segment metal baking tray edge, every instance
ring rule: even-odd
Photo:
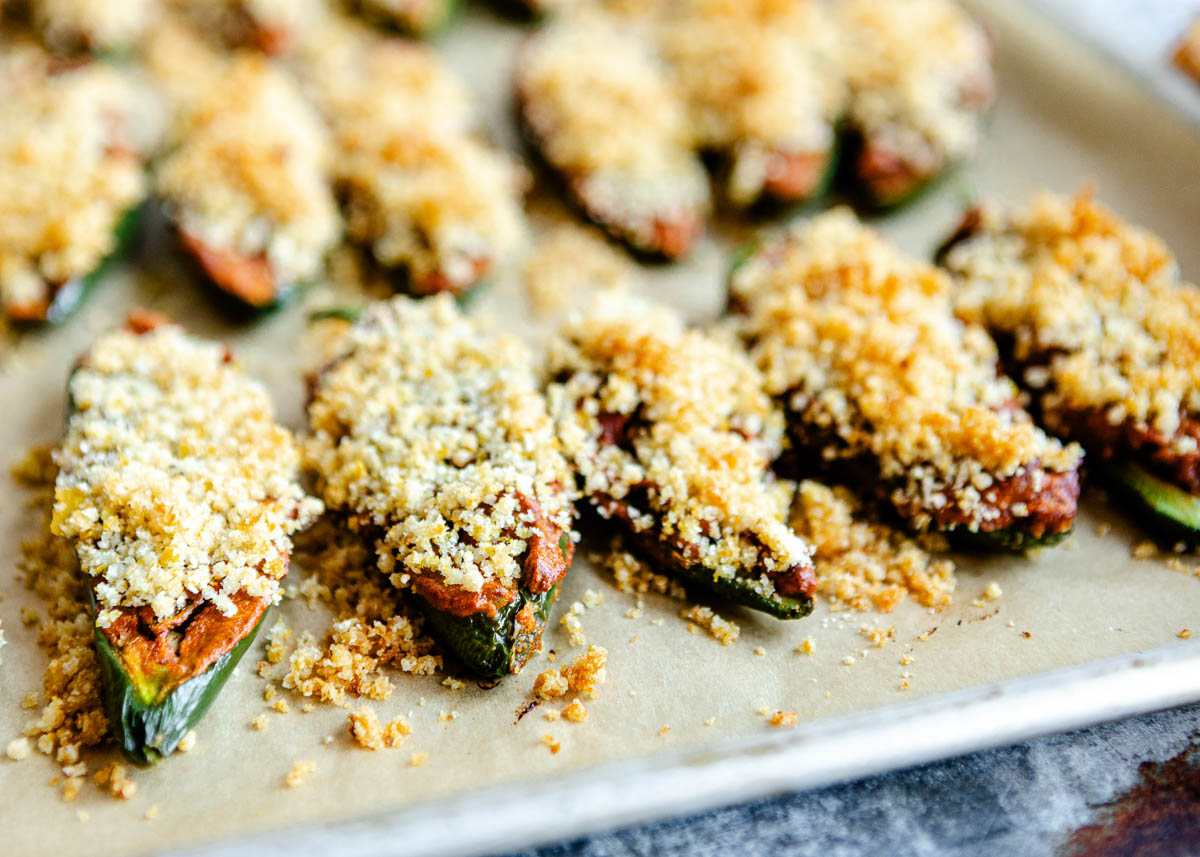
[[[367,818],[304,827],[168,852],[173,857],[225,857],[252,852],[257,857],[291,857],[305,853],[353,857],[475,855],[517,849],[644,821],[847,780],[1200,700],[1200,640],[1089,664],[803,724],[795,729],[733,740],[719,746],[661,753],[535,782],[475,791],[455,798],[414,804],[401,810]]]

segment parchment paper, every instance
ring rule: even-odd
[[[1145,535],[1089,493],[1071,544],[1030,557],[959,558],[959,589],[952,606],[936,614],[907,602],[889,616],[829,612],[823,605],[807,620],[785,623],[735,608],[719,608],[742,627],[741,639],[731,647],[687,631],[677,602],[651,595],[640,620],[624,617],[635,598],[618,592],[579,556],[545,641],[561,663],[577,654],[556,619],[590,587],[606,599],[581,617],[587,639],[608,649],[608,678],[585,723],[545,722],[540,709],[513,725],[537,672],[549,666],[546,652],[497,688],[449,690],[436,679],[397,675],[391,700],[373,705],[383,720],[411,711],[412,733],[400,749],[370,753],[351,744],[344,710],[326,705],[299,714],[300,698],[287,693],[293,714],[270,713],[253,666],[264,649],[260,639],[198,730],[198,748],[134,775],[140,787],[133,801],[119,802],[86,787],[72,805],[47,783],[59,770],[40,753],[18,763],[0,759],[0,853],[18,855],[137,854],[296,824],[359,817],[485,785],[522,782],[624,757],[711,743],[769,728],[758,709],[797,711],[803,720],[829,717],[988,682],[1175,643],[1182,628],[1200,629],[1200,579],[1169,570],[1162,560],[1133,561],[1130,546]],[[1200,141],[1191,128],[1124,78],[1012,3],[977,4],[997,36],[1001,98],[982,155],[915,207],[879,224],[911,252],[926,254],[955,222],[964,187],[1019,200],[1041,185],[1068,192],[1093,179],[1101,197],[1126,217],[1158,231],[1178,253],[1185,275],[1200,276],[1200,248],[1193,237],[1200,218]],[[282,419],[299,428],[304,320],[294,307],[251,327],[224,324],[195,284],[150,252],[138,277],[122,271],[67,326],[25,341],[0,378],[0,448],[6,465],[31,444],[54,441],[61,428],[64,379],[77,351],[136,304],[158,307],[200,333],[224,338],[276,395]],[[0,652],[0,743],[16,736],[33,712],[19,709],[24,693],[39,689],[45,657],[18,611],[36,602],[15,578],[19,544],[35,517],[22,508],[24,494],[5,475],[0,515],[0,614],[10,644]],[[490,136],[516,147],[508,111],[510,62],[522,29],[477,8],[441,46],[473,86]],[[683,266],[646,271],[647,290],[700,321],[714,317],[723,300],[721,281],[726,251],[746,230],[723,228]],[[475,307],[512,327],[530,323],[523,290],[512,280],[499,282]],[[297,601],[275,609],[296,630],[324,631],[328,616]],[[302,758],[314,761],[317,769],[299,789],[284,789],[284,776]],[[861,625],[895,626],[895,641],[877,649],[858,632]],[[1004,596],[979,608],[972,603],[993,580]],[[792,651],[808,635],[817,643],[811,658]],[[562,744],[554,756],[539,739],[548,732]],[[267,711],[268,730],[252,731],[250,720]],[[423,767],[408,765],[414,751],[429,754]],[[909,691],[898,690],[904,672],[912,672]],[[151,804],[160,808],[155,820],[142,819]],[[1100,521],[1111,522],[1111,533],[1097,535]],[[93,754],[92,771],[108,757]]]

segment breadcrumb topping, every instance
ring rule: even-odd
[[[810,564],[808,546],[787,527],[767,469],[782,440],[782,422],[761,387],[761,377],[745,358],[727,344],[696,330],[687,330],[673,310],[605,292],[567,320],[547,357],[551,383],[547,394],[565,450],[582,482],[582,490],[605,516],[623,504],[633,531],[676,545],[689,560],[720,577],[753,581],[766,595],[776,590],[770,574]],[[604,442],[614,420],[621,424],[623,437]]]
[[[725,619],[713,611],[710,607],[699,605],[694,605],[681,612],[680,616],[696,626],[702,628],[724,646],[734,643],[740,637],[740,626],[734,621]],[[689,623],[689,628],[694,627]]]
[[[794,430],[811,437],[825,462],[852,461],[866,455],[875,461],[897,507],[916,509],[911,520],[918,529],[929,525],[933,512],[952,503],[965,515],[972,529],[1002,514],[988,499],[990,488],[999,481],[1029,473],[1036,487],[1048,472],[1067,472],[1079,466],[1080,449],[1048,438],[1016,404],[1018,390],[1008,378],[997,374],[997,348],[981,326],[957,322],[952,314],[950,278],[936,268],[907,258],[872,230],[860,224],[849,209],[839,208],[793,227],[764,246],[732,275],[731,298],[744,312],[742,332],[766,380],[766,390],[783,400]]]
[[[432,654],[434,641],[422,632],[423,620],[398,603],[391,585],[378,570],[373,549],[356,534],[349,533],[326,518],[298,539],[296,554],[296,566],[314,572],[299,588],[312,605],[321,601],[329,606],[335,620],[320,640],[304,633],[288,657],[288,671],[282,679],[283,687],[334,705],[345,706],[352,696],[384,701],[392,695],[393,685],[385,670],[394,669],[416,675],[433,675],[442,667],[442,657]]]
[[[104,336],[92,346],[68,383],[72,414],[55,460],[60,469],[56,481],[52,531],[74,542],[82,572],[90,578],[97,604],[97,625],[104,628],[116,617],[116,608],[149,605],[160,619],[170,617],[196,598],[211,602],[226,616],[237,610],[231,596],[241,592],[273,602],[279,598],[279,581],[286,575],[292,535],[320,514],[320,502],[305,495],[298,482],[299,453],[289,432],[276,424],[268,393],[232,363],[224,346],[188,336],[180,327],[169,325],[140,334],[124,329]]]
[[[378,531],[379,566],[397,588],[409,587],[414,577],[432,577],[449,586],[480,594],[489,581],[515,591],[522,572],[522,560],[539,531],[538,512],[567,535],[572,525],[571,478],[533,374],[530,354],[516,338],[486,336],[443,295],[420,303],[401,297],[373,306],[347,334],[341,355],[319,376],[308,412],[313,435],[306,448],[308,465],[319,475],[321,491],[330,508],[349,512],[353,526]]]
[[[131,117],[139,92],[129,74],[96,63],[52,75],[46,69],[49,60],[40,59],[15,72],[0,65],[0,236],[0,304],[8,316],[41,319],[60,288],[79,288],[78,280],[93,272],[117,247],[116,228],[123,215],[141,202],[146,188]],[[20,63],[21,57],[4,57],[3,63]]]
[[[379,264],[408,271],[410,289],[416,292],[463,291],[495,265],[511,259],[526,237],[520,201],[529,178],[521,166],[504,153],[487,146],[469,133],[473,121],[464,88],[430,48],[411,43],[379,40],[351,29],[332,31],[328,41],[309,57],[309,78],[333,129],[337,152],[334,167],[336,185],[345,202],[348,236],[369,248]]]
[[[1200,83],[1200,18],[1197,18],[1187,29],[1173,55],[1173,61],[1176,66],[1191,77],[1195,82]]]
[[[173,150],[156,169],[156,187],[173,221],[182,232],[213,250],[251,259],[265,258],[278,285],[289,285],[313,279],[321,272],[325,254],[339,237],[340,223],[326,174],[330,144],[319,116],[301,95],[297,85],[284,72],[260,56],[243,54],[206,71],[202,95],[185,107],[173,133]]]
[[[372,750],[397,747],[411,731],[409,724],[402,717],[398,717],[385,725],[381,724],[377,714],[371,708],[361,707],[348,714],[350,730],[353,738],[362,747]]]
[[[18,569],[28,587],[45,603],[47,618],[38,628],[37,643],[50,656],[43,674],[42,691],[45,702],[36,720],[25,730],[26,737],[8,745],[18,753],[32,740],[39,752],[55,758],[60,765],[75,765],[84,749],[100,744],[108,738],[108,723],[102,700],[101,672],[95,649],[95,635],[84,578],[80,573],[76,554],[69,542],[50,533],[51,504],[56,471],[48,448],[35,448],[14,470],[14,476],[34,491],[40,516],[31,529],[33,534],[22,542]],[[22,706],[35,709],[39,701],[30,693]]]
[[[826,157],[834,143],[834,124],[844,107],[846,92],[838,54],[839,40],[826,4],[813,0],[689,0],[671,5],[658,26],[659,40],[674,92],[684,102],[690,138],[698,149],[726,151],[732,157],[727,192],[733,204],[748,205],[758,198],[771,177],[771,155]]]
[[[862,132],[868,143],[895,153],[921,176],[936,173],[947,162],[971,156],[978,145],[982,132],[980,115],[991,99],[995,83],[990,65],[991,49],[987,34],[954,0],[840,0],[834,6],[845,35],[845,70],[852,95],[848,120]]]
[[[1200,415],[1200,333],[1193,322],[1200,312],[1200,288],[1179,281],[1175,259],[1163,242],[1151,233],[1125,223],[1085,192],[1070,197],[1040,192],[1020,211],[986,205],[981,211],[977,235],[952,247],[944,262],[964,285],[958,308],[962,316],[982,323],[1012,342],[1014,360],[1024,368],[1023,381],[1038,392],[1049,429],[1058,429],[1064,413],[1086,411],[1102,414],[1112,427],[1127,423],[1142,431],[1153,431],[1170,440],[1174,453],[1196,453],[1196,439],[1180,429],[1182,420]]]
[[[666,69],[656,52],[652,37],[641,22],[591,11],[557,17],[531,37],[518,57],[517,84],[523,118],[548,163],[568,177],[575,193],[595,216],[604,211],[604,222],[619,225],[639,245],[652,245],[655,223],[690,218],[710,206],[707,175],[692,148],[685,110],[672,89]]]

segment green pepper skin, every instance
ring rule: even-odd
[[[57,289],[43,321],[31,324],[59,325],[70,317],[82,304],[98,284],[133,245],[139,229],[143,205],[139,204],[128,209],[119,216],[113,230],[115,239],[113,249],[90,273],[68,281]]]
[[[1135,464],[1127,462],[1111,464],[1105,467],[1105,474],[1118,492],[1134,503],[1134,510],[1163,535],[1193,543],[1200,539],[1200,496],[1192,495],[1177,486],[1158,478]]]
[[[413,596],[426,619],[428,628],[438,641],[454,655],[468,671],[482,681],[496,683],[506,675],[518,673],[531,656],[539,650],[542,636],[552,607],[558,596],[559,584],[555,584],[546,593],[533,594],[522,587],[513,601],[498,610],[493,617],[478,613],[464,618],[434,609],[424,598]],[[522,631],[515,618],[527,604],[533,604],[535,625],[532,631]]]
[[[808,616],[813,611],[813,600],[810,596],[797,598],[776,594],[768,596],[756,590],[745,581],[735,578],[718,577],[704,567],[694,566],[673,571],[687,582],[703,589],[723,600],[759,611],[783,620],[799,619]]]
[[[1064,541],[1072,532],[1074,528],[1058,533],[1050,533],[1039,536],[1034,536],[1015,527],[987,532],[979,531],[973,532],[963,527],[952,529],[948,534],[952,542],[963,549],[992,552],[999,551],[1021,552],[1054,546]]]
[[[253,629],[203,673],[185,681],[162,695],[162,699],[149,698],[138,687],[100,627],[95,629],[97,655],[101,668],[104,705],[112,734],[129,760],[141,766],[152,765],[173,752],[184,737],[202,718],[251,644],[262,622],[261,616]]]

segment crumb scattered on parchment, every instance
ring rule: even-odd
[[[864,625],[859,628],[860,634],[872,642],[876,648],[882,648],[886,643],[895,639],[896,627],[893,625],[887,628],[873,627]]]
[[[409,765],[412,767],[419,767],[425,764],[428,757],[427,752],[414,752],[410,758]]]
[[[145,811],[144,818],[147,820],[153,820],[159,815],[159,808],[157,804],[153,804]]]
[[[568,222],[552,228],[541,236],[523,264],[523,276],[528,296],[535,314],[543,318],[556,315],[576,305],[586,293],[604,288],[621,288],[631,283],[634,267],[627,257],[612,246],[596,229]]]
[[[1157,546],[1152,540],[1143,540],[1134,544],[1131,552],[1131,556],[1136,559],[1147,559],[1155,557],[1157,553]]]
[[[810,636],[805,638],[801,643],[796,646],[795,652],[799,654],[803,654],[811,656],[816,652],[815,640]]]
[[[806,480],[798,484],[791,514],[791,525],[812,544],[818,593],[830,603],[831,609],[877,610],[888,613],[909,596],[924,607],[938,607],[948,604],[956,586],[953,562],[943,559],[936,559],[915,540],[888,526],[868,521],[862,517],[860,503],[849,490]]]
[[[853,666],[857,662],[856,658],[852,655],[847,655],[842,659],[842,664],[846,666]]]
[[[534,704],[559,698],[569,693],[584,694],[596,699],[598,687],[605,682],[607,653],[603,647],[589,645],[587,651],[577,657],[570,663],[557,670],[546,670],[535,677],[532,692],[534,702],[528,707],[532,708]],[[553,721],[562,717],[577,722],[583,721],[588,715],[580,699],[576,698],[559,712],[546,712],[546,719]]]
[[[349,713],[348,718],[351,735],[360,746],[372,750],[398,747],[412,730],[405,718],[398,717],[383,726],[374,710],[364,707],[360,707]]]
[[[25,529],[33,535],[23,541],[17,566],[26,586],[42,600],[47,617],[38,624],[37,642],[49,655],[42,682],[43,706],[37,720],[25,727],[23,735],[32,740],[38,750],[66,768],[78,763],[82,750],[103,743],[108,737],[108,722],[103,710],[100,667],[95,653],[94,634],[86,590],[73,548],[67,540],[52,535],[49,528],[56,470],[50,457],[51,447],[36,447],[11,468],[14,478],[30,490],[29,508],[36,517]]]
[[[714,725],[716,721],[716,716],[709,716],[704,722],[705,727],[710,727]]]
[[[292,563],[313,573],[298,589],[307,599],[327,602],[336,619],[321,640],[303,633],[288,659],[288,670],[281,684],[307,697],[337,705],[347,705],[350,696],[386,701],[394,688],[384,670],[389,668],[419,675],[433,675],[442,668],[441,657],[432,653],[434,642],[421,631],[423,620],[400,604],[390,583],[378,572],[373,549],[359,538],[323,520],[298,539]]]
[[[300,760],[295,762],[292,768],[285,778],[285,785],[289,788],[296,788],[302,785],[310,774],[314,773],[316,769],[315,761],[310,760]]]
[[[560,620],[560,624],[564,627],[568,634],[569,643],[573,646],[582,646],[586,644],[586,638],[580,617],[586,609],[582,603],[577,601],[572,604],[564,613]]]
[[[290,706],[285,698],[277,698],[272,704],[272,709],[279,714],[286,714],[290,712]]]
[[[653,593],[666,596],[678,600],[686,600],[686,589],[677,579],[656,572],[646,563],[631,553],[621,548],[621,540],[614,537],[607,552],[591,556],[591,560],[594,564],[607,570],[611,573],[614,585],[618,591],[629,594],[642,595]]]
[[[252,728],[258,731],[263,731],[267,729],[269,724],[269,719],[266,714],[259,714],[251,720],[251,724]]]
[[[740,637],[740,628],[735,622],[725,619],[706,606],[694,605],[680,612],[681,618],[685,619],[702,629],[723,645],[730,645]]]
[[[197,745],[197,734],[194,729],[188,731],[182,738],[177,746],[177,750],[182,753],[188,753],[194,750]]]
[[[781,710],[771,713],[768,719],[769,726],[780,728],[788,728],[798,726],[798,713],[794,711],[784,711]]]
[[[541,742],[550,750],[551,754],[556,754],[560,752],[561,746],[559,742],[549,733],[544,733],[541,738]]]
[[[26,758],[30,755],[32,749],[32,745],[29,738],[21,737],[9,741],[6,747],[6,756],[13,761],[20,761]]]
[[[126,769],[122,764],[114,761],[104,766],[95,773],[93,778],[95,783],[114,797],[124,800],[130,800],[136,793],[138,784],[130,778]]]
[[[1185,628],[1178,633],[1178,637],[1182,639],[1190,639],[1192,635],[1191,630]]]
[[[669,733],[670,729],[670,725],[665,725],[661,727],[658,733],[659,736],[665,736]]]

